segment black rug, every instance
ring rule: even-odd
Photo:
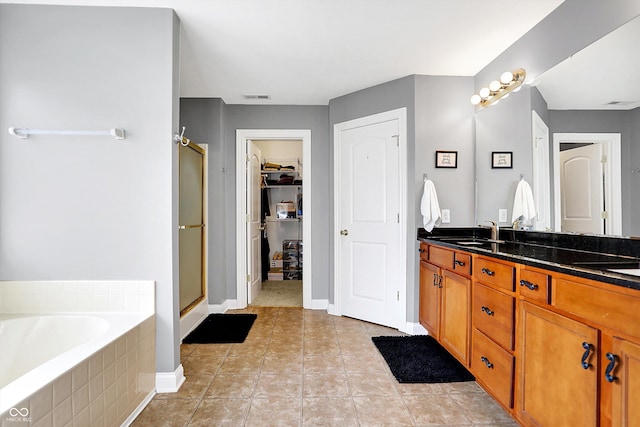
[[[418,335],[420,336],[389,336],[371,337],[374,343],[386,361],[399,383],[438,383],[472,381],[476,380],[473,375],[431,336]]]
[[[243,343],[257,316],[256,314],[242,314],[211,314],[183,340],[183,343],[192,344],[229,343]]]

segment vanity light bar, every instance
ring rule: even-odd
[[[470,100],[473,105],[479,105],[485,107],[493,103],[506,96],[511,92],[518,89],[524,82],[526,75],[525,70],[521,68],[514,72],[505,72],[500,76],[500,80],[494,80],[487,87],[483,87],[478,93],[473,95]]]

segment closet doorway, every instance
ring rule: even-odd
[[[310,130],[237,130],[237,188],[236,192],[237,208],[237,307],[242,308],[252,304],[259,305],[290,306],[296,303],[311,309],[311,253],[310,140]]]

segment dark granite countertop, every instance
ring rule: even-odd
[[[611,271],[609,269],[622,269],[631,272],[640,269],[640,240],[630,238],[583,235],[567,233],[522,231],[509,229],[501,229],[497,243],[491,243],[489,227],[454,227],[450,228],[437,228],[430,232],[418,227],[418,240],[436,242],[443,246],[518,263],[576,276],[640,290],[640,277],[634,275]]]

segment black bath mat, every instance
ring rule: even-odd
[[[420,336],[391,336],[371,337],[374,343],[388,364],[393,374],[400,383],[437,383],[475,381],[474,376],[431,336],[418,335]]]
[[[192,344],[231,343],[243,343],[257,316],[256,314],[242,314],[211,314],[183,340],[183,343]]]

